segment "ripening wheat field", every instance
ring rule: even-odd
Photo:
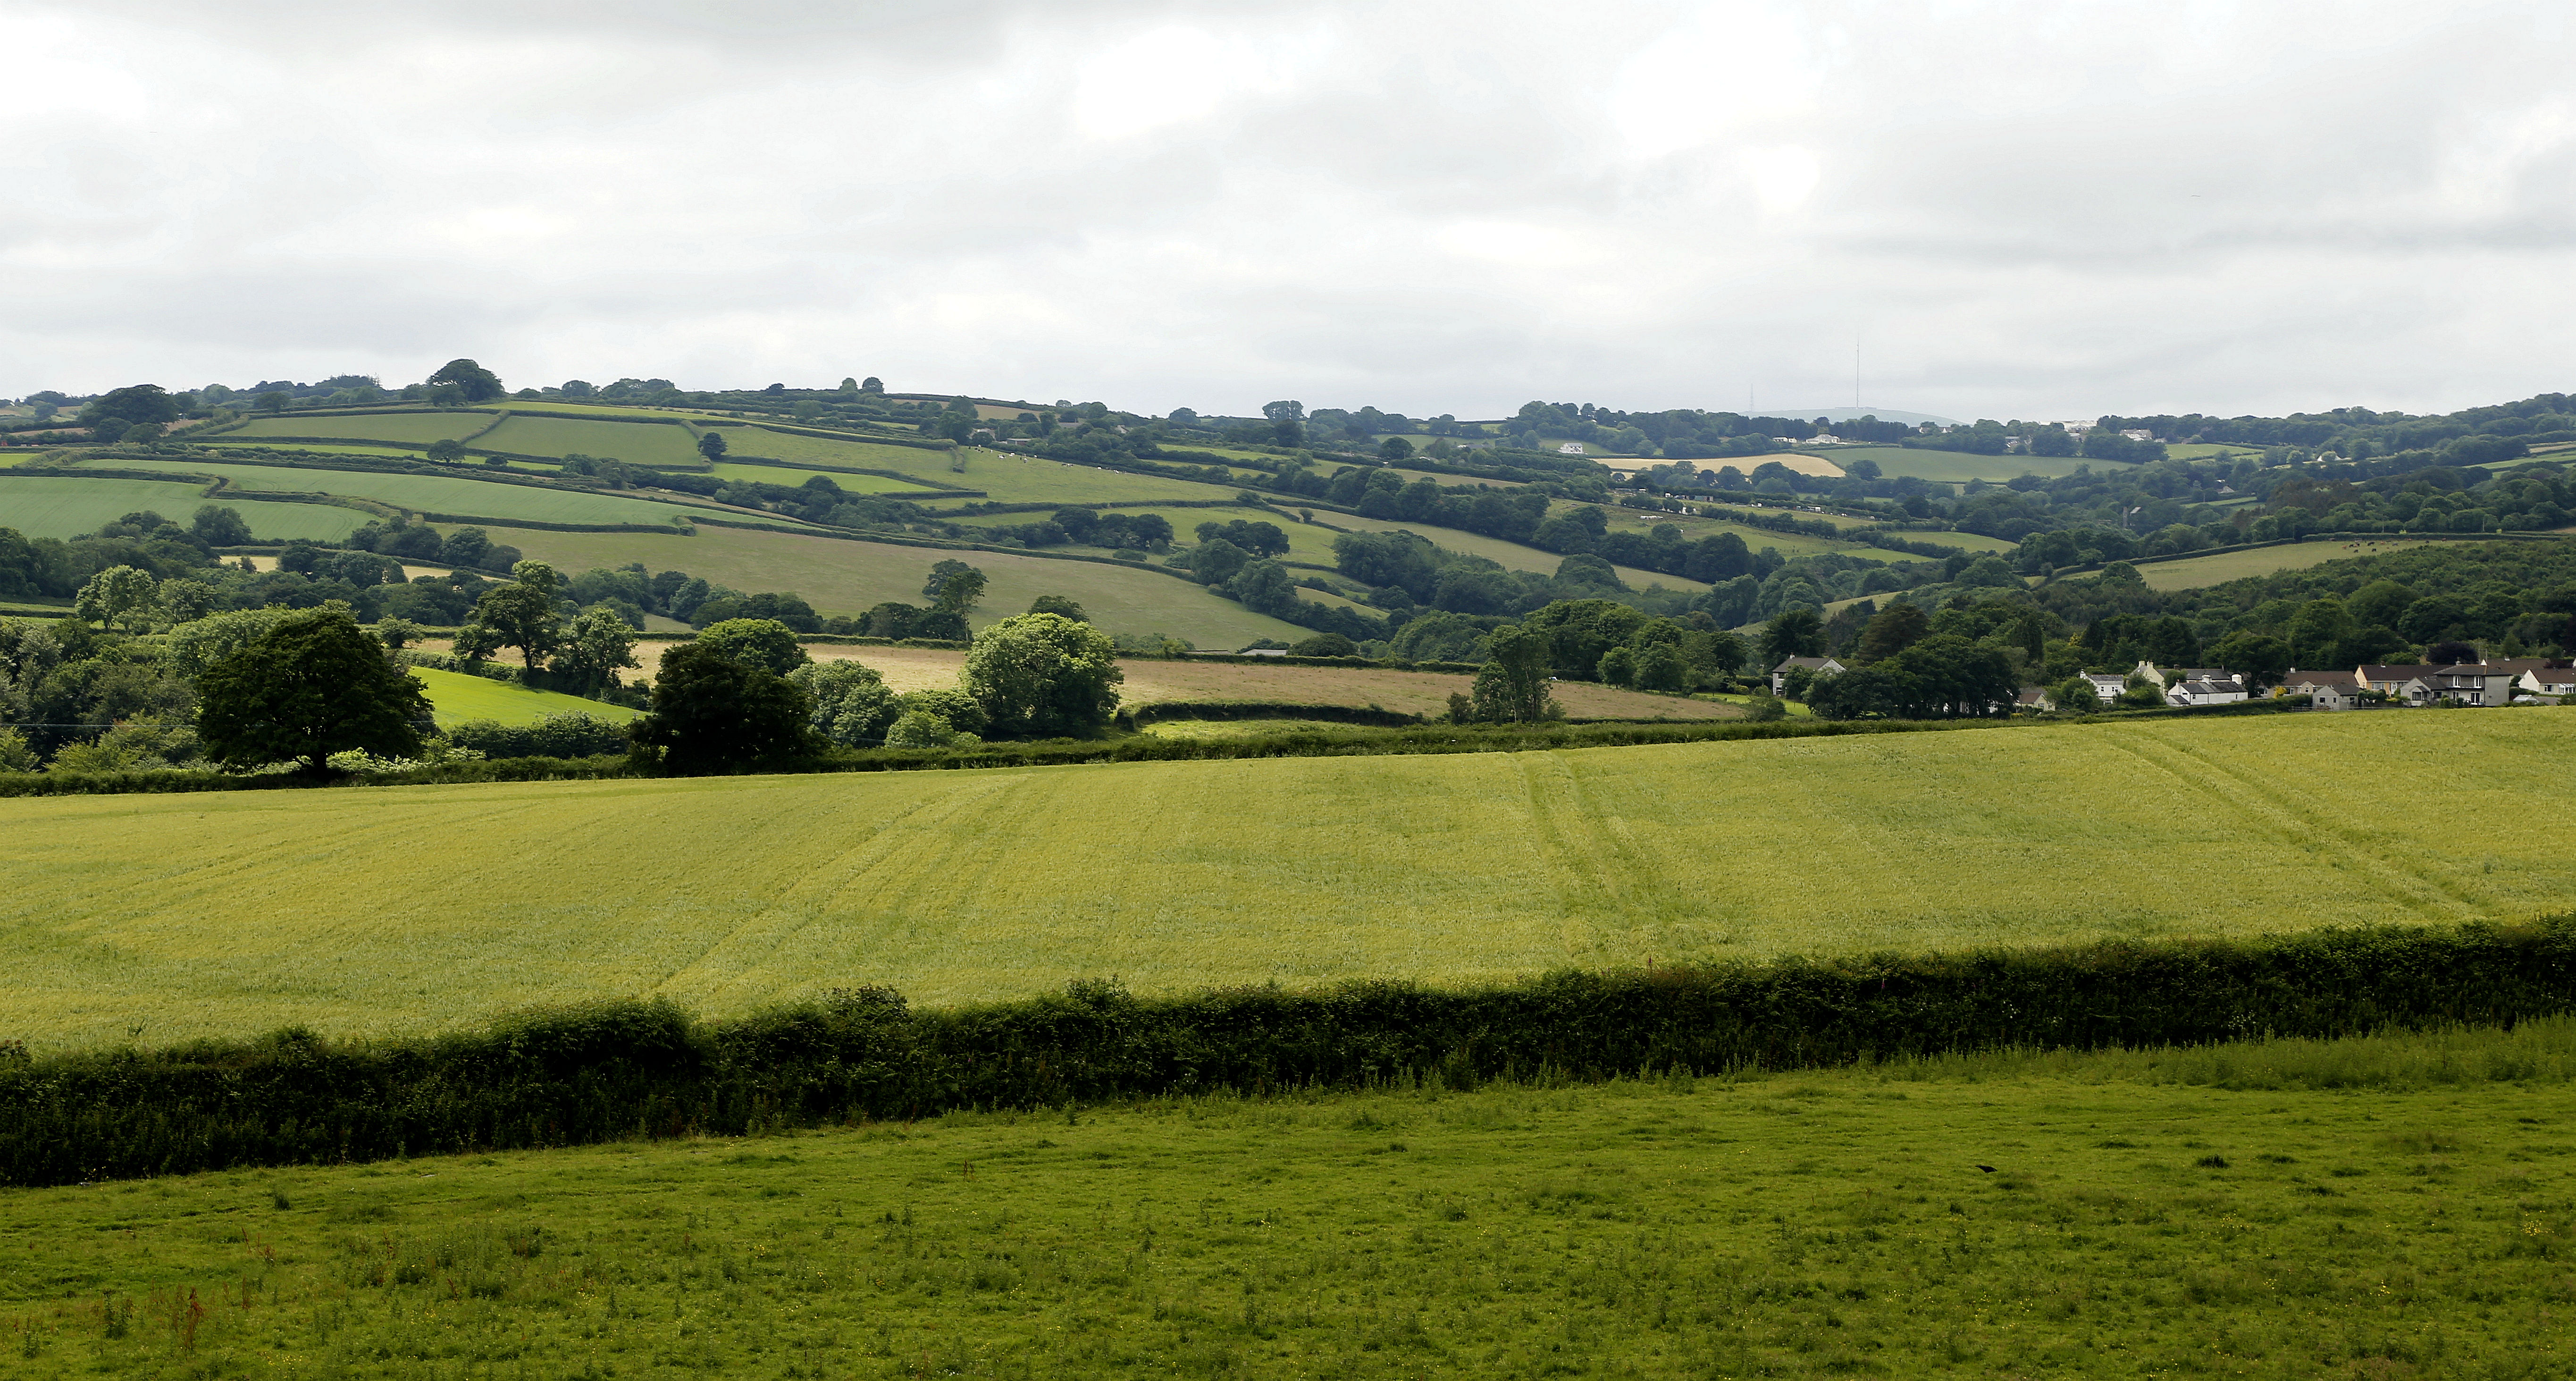
[[[2288,716],[1445,757],[1318,758],[952,772],[0,800],[0,1034],[42,1048],[136,1037],[148,1044],[304,1022],[333,1032],[418,1030],[472,1022],[500,1009],[608,995],[663,994],[715,1014],[858,982],[889,983],[928,1003],[1004,996],[1115,974],[1140,991],[1386,976],[1465,984],[1544,970],[1879,948],[1934,948],[2542,914],[2576,898],[2574,713],[2549,709]]]

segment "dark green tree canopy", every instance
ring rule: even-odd
[[[1051,613],[1079,623],[1088,623],[1090,618],[1079,603],[1067,597],[1049,594],[1039,596],[1033,601],[1028,613]]]
[[[107,420],[114,419],[133,425],[168,423],[179,418],[182,409],[159,385],[143,384],[115,389],[86,404],[79,415],[81,424],[94,427]]]
[[[783,677],[811,661],[793,631],[782,623],[768,619],[744,618],[716,622],[698,634],[696,645],[709,648],[729,658]]]
[[[502,397],[506,391],[498,377],[469,357],[450,360],[425,381],[432,385],[450,384],[459,388],[466,402],[484,402]]]
[[[418,681],[389,661],[382,646],[359,629],[347,608],[327,606],[286,615],[242,650],[220,660],[199,677],[199,733],[211,757],[230,766],[249,767],[297,759],[308,772],[320,774],[333,753],[359,749],[386,758],[419,752],[421,726],[429,722],[430,708]]]
[[[693,643],[668,652],[655,679],[650,713],[630,727],[631,738],[640,746],[657,751],[662,768],[677,775],[702,775],[769,767],[786,769],[810,757],[821,745],[811,726],[813,700],[806,690],[761,667],[733,659],[717,648]]]
[[[1000,621],[977,637],[967,657],[961,683],[987,713],[996,734],[1041,737],[1078,735],[1096,731],[1116,710],[1123,673],[1115,662],[1115,643],[1092,627],[1051,613],[1031,613]]]

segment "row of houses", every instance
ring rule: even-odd
[[[2364,665],[2351,670],[2291,671],[2282,684],[2288,693],[2310,695],[2315,708],[2337,710],[2391,703],[2421,706],[2446,702],[2479,707],[2507,705],[2518,697],[2576,696],[2576,663],[2565,659],[2523,658],[2448,665]]]
[[[2282,682],[2283,693],[2310,696],[2314,709],[2341,710],[2386,703],[2422,706],[2448,702],[2471,706],[2509,705],[2516,696],[2576,696],[2576,660],[2525,658],[2455,665],[2365,665],[2349,671],[2292,671]],[[2082,673],[2106,705],[2125,690],[2132,676],[2158,686],[2168,703],[2177,706],[2214,706],[2248,701],[2254,692],[2243,678],[2219,668],[2163,668],[2143,660],[2129,673]],[[1842,673],[1847,666],[1832,657],[1788,657],[1770,671],[1773,695],[1783,695],[1788,672],[1800,667],[1817,676]],[[2019,695],[2024,709],[2054,709],[2046,690],[2027,689]]]

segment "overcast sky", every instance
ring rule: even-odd
[[[1269,401],[1497,416],[1530,399],[1776,411],[1853,403],[1865,404],[1971,418],[2371,407],[2423,412],[2576,387],[2576,5],[2552,3],[1605,3],[793,3],[771,0],[439,4],[0,0],[0,394],[374,373],[397,385],[467,354],[519,386],[658,375],[696,389],[880,375],[891,388],[1243,413]]]

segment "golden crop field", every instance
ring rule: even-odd
[[[1122,660],[1122,704],[1129,708],[1170,701],[1270,701],[1293,704],[1375,706],[1398,712],[1436,716],[1446,713],[1448,695],[1469,692],[1473,676],[1364,667],[1302,666],[1132,658]],[[1554,693],[1571,718],[1619,718],[1718,719],[1738,716],[1736,707],[1705,701],[1633,691],[1596,683],[1559,682]],[[805,651],[818,660],[855,660],[876,668],[898,692],[955,686],[966,655],[962,651],[863,645],[808,644]],[[638,657],[659,657],[647,642]]]
[[[1516,754],[1275,759],[886,774],[0,800],[0,1029],[38,1049],[136,1038],[148,1044],[306,1023],[328,1031],[412,1031],[469,1024],[504,1009],[608,995],[661,994],[714,1014],[869,981],[935,1004],[1050,990],[1075,977],[1117,975],[1138,991],[1379,977],[1468,984],[1546,970],[1805,953],[1966,947],[2533,915],[2566,910],[2576,879],[2565,822],[2576,809],[2576,713],[2536,710],[2382,712],[2082,725]],[[2396,783],[2441,782],[2439,809],[2395,797]]]

